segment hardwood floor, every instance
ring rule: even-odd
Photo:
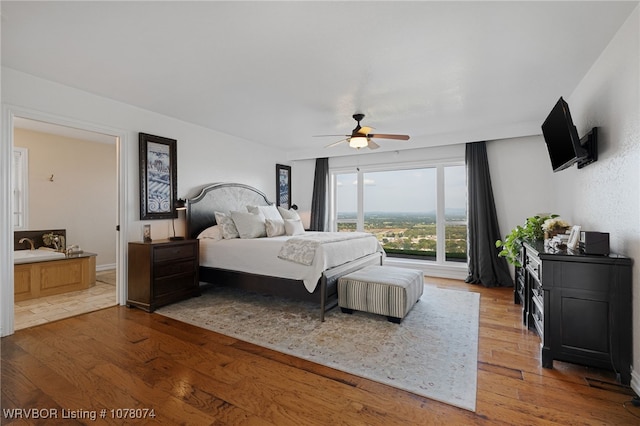
[[[2,424],[123,424],[126,420],[112,417],[112,410],[138,408],[132,414],[143,415],[145,409],[153,409],[156,416],[136,423],[181,424],[197,425],[212,424],[335,425],[492,424],[599,424],[622,425],[640,424],[640,409],[629,403],[634,395],[629,389],[615,384],[612,373],[555,361],[553,370],[541,368],[538,336],[522,327],[520,306],[513,304],[512,289],[487,289],[453,280],[427,278],[427,284],[481,293],[479,341],[477,411],[473,413],[309,362],[243,342],[158,315],[124,307],[114,307],[19,331],[1,341],[1,381]],[[57,409],[59,420],[9,420],[6,415],[9,408]],[[88,413],[73,410],[96,410],[99,419],[62,419],[63,409],[87,417]],[[100,420],[101,409],[106,409],[105,418]]]

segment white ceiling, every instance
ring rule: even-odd
[[[374,127],[376,132],[411,134],[410,142],[378,140],[382,151],[540,134],[540,125],[559,96],[569,96],[638,2],[590,1],[482,2],[379,1],[321,2],[233,2],[211,1],[187,2],[19,2],[1,1],[2,65],[73,87],[286,151],[290,159],[352,154],[349,147],[323,148],[341,138],[317,138],[312,135],[350,133],[356,123],[351,117],[357,111],[367,115],[361,124]]]

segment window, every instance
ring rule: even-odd
[[[416,258],[438,262],[466,262],[467,243],[466,184],[466,173],[464,164],[443,164],[406,169],[372,170],[359,169],[356,173],[335,171],[331,173],[332,194],[331,213],[331,229],[339,231],[369,231],[378,237],[388,256]]]
[[[13,221],[14,229],[27,229],[27,223],[28,188],[28,152],[26,148],[18,147],[13,147],[13,170],[12,183],[13,197],[12,201]]]

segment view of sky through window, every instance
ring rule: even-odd
[[[396,212],[417,213],[434,212],[436,208],[436,188],[435,184],[436,168],[423,168],[418,169],[372,172],[365,173],[363,182],[365,187],[364,210],[371,212]],[[466,209],[466,177],[464,171],[464,166],[445,167],[445,204],[448,209]],[[337,192],[336,192],[338,212],[344,213],[357,211],[357,175],[353,173],[336,175]]]

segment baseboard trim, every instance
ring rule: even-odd
[[[107,270],[116,269],[116,265],[114,262],[113,264],[109,264],[99,265],[96,266],[96,271],[99,272]]]

